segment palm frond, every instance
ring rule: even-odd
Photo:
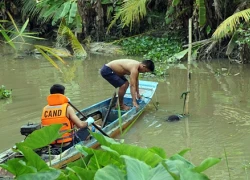
[[[146,14],[146,4],[147,0],[126,0],[118,12],[116,13],[114,18],[108,28],[108,32],[109,31],[111,27],[115,24],[118,19],[122,20],[121,21],[121,27],[129,26],[131,31],[132,27],[132,26],[135,21],[139,22]]]
[[[58,34],[61,35],[66,35],[70,42],[75,55],[78,57],[86,57],[87,55],[87,54],[85,50],[81,44],[75,36],[73,32],[65,25],[65,21],[64,18],[61,22],[61,23],[58,29]]]
[[[60,70],[59,66],[56,63],[48,54],[50,54],[54,57],[55,57],[59,60],[64,64],[66,63],[61,57],[56,54],[57,49],[56,51],[56,49],[45,46],[39,45],[34,45],[37,50],[50,62],[53,66]]]
[[[11,40],[11,39],[8,35],[6,31],[2,25],[0,23],[0,32],[8,44],[14,49],[16,49],[15,45]]]
[[[23,42],[25,42],[25,41],[21,35],[20,31],[15,22],[15,21],[9,12],[7,12],[8,15],[12,23],[15,28],[15,29],[19,34],[20,32],[20,36]],[[17,35],[15,38],[18,37]]]
[[[235,32],[237,26],[240,22],[240,20],[245,20],[243,21],[248,22],[250,18],[250,8],[249,8],[242,11],[236,13],[229,17],[221,23],[213,34],[212,37],[216,39],[220,39],[230,35],[234,32]]]
[[[32,18],[36,15],[40,13],[39,12],[41,11],[41,8],[36,7],[36,3],[37,5],[36,1],[30,0],[22,0],[22,7],[21,9],[22,13],[25,17],[22,18],[26,18],[28,15],[31,19]]]

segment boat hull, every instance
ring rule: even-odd
[[[139,89],[142,99],[138,100],[139,110],[132,106],[132,99],[129,87],[124,97],[124,103],[132,108],[127,111],[119,111],[118,109],[112,108],[109,112],[108,109],[110,104],[111,98],[107,99],[79,111],[86,116],[98,117],[94,120],[101,120],[106,114],[108,112],[109,113],[107,117],[107,125],[101,129],[109,136],[113,138],[120,134],[122,130],[126,129],[144,110],[151,100],[156,90],[158,83],[150,81],[139,81]],[[62,168],[68,163],[72,162],[80,158],[83,155],[77,151],[74,146],[59,154],[61,155],[52,155],[42,154],[41,157],[43,159],[51,166],[57,168]],[[12,151],[12,149],[8,149],[8,150],[0,154],[0,163],[3,163],[9,159],[15,157],[15,152]],[[78,143],[78,144],[93,148],[98,148],[99,144],[93,137],[92,139]],[[75,114],[80,118],[82,118],[80,112]],[[102,133],[97,130],[96,131],[98,133]],[[119,116],[119,112],[121,113]]]

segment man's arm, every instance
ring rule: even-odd
[[[74,109],[70,106],[68,106],[67,110],[68,118],[79,128],[84,128],[88,126],[94,122],[94,119],[91,117],[90,117],[85,121],[81,121],[76,115]]]
[[[138,77],[139,73],[137,68],[133,68],[131,71],[130,78],[130,89],[132,97],[133,105],[134,106],[138,107],[137,100],[136,102],[136,98],[138,91]]]
[[[137,84],[136,88],[137,98],[140,99],[141,99],[141,96],[139,90],[139,74],[138,72]]]

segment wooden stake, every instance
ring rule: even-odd
[[[188,55],[187,72],[187,92],[190,92],[191,75],[191,71],[192,57],[192,20],[190,17],[189,22],[189,38]],[[185,107],[184,114],[187,115],[189,114],[189,93],[187,93],[185,101]]]

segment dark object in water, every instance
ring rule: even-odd
[[[176,114],[174,115],[170,115],[167,119],[167,121],[173,122],[174,121],[179,121],[183,116],[184,115]]]

